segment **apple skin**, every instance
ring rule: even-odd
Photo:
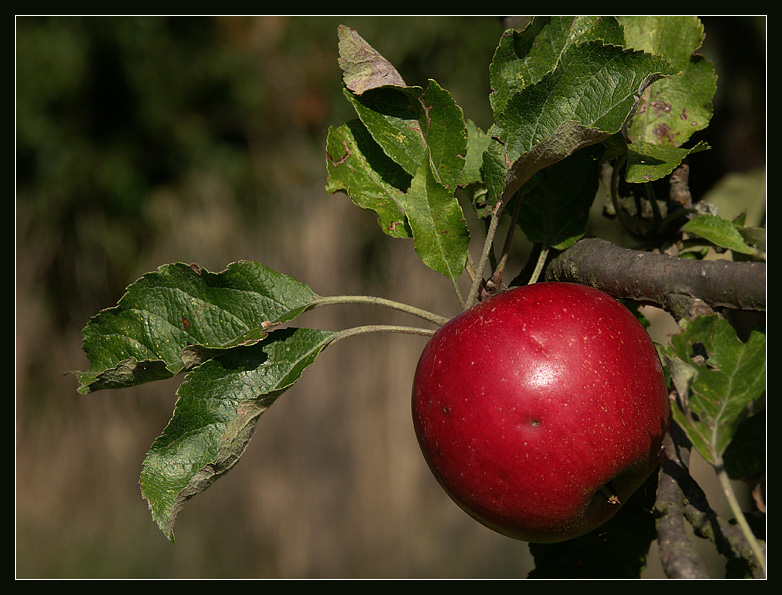
[[[548,282],[517,288],[489,297],[440,327],[424,348],[417,367],[413,384],[412,407],[414,427],[424,458],[443,489],[464,511],[494,531],[519,540],[541,543],[563,541],[583,535],[609,520],[657,467],[668,420],[669,404],[665,375],[653,342],[633,314],[613,297],[590,287],[572,283]],[[619,500],[606,497],[605,487],[609,487]]]

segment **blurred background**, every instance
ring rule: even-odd
[[[137,483],[144,453],[170,419],[180,378],[123,391],[80,396],[70,371],[88,368],[79,333],[91,316],[115,303],[138,276],[172,261],[195,262],[214,272],[239,259],[254,259],[307,283],[320,295],[371,294],[402,301],[449,316],[459,312],[449,284],[421,264],[410,243],[383,236],[370,213],[359,210],[343,195],[326,195],[325,144],[327,130],[355,116],[342,94],[337,57],[337,24],[350,25],[396,66],[409,85],[436,79],[482,129],[490,126],[488,66],[503,28],[500,18],[467,16],[351,17],[245,16],[235,17],[16,17],[16,150],[15,254],[16,258],[15,574],[22,578],[522,578],[531,568],[527,545],[496,535],[465,516],[441,491],[420,457],[409,416],[410,383],[424,338],[408,336],[363,336],[330,348],[264,416],[243,459],[232,472],[187,504],[177,521],[176,544],[169,543],[150,518]],[[765,174],[765,17],[703,17],[707,37],[703,53],[715,63],[719,78],[713,123],[700,137],[714,147],[692,165],[691,184],[696,198],[732,172]],[[301,324],[333,329],[374,322],[411,323],[408,317],[363,307],[341,306],[308,314]]]

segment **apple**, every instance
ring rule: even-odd
[[[655,346],[642,325],[624,305],[604,292],[575,283],[545,282],[509,290],[483,300],[440,327],[423,350],[415,372],[412,399],[414,429],[424,457],[443,489],[463,510],[488,527],[511,538],[540,543],[562,541],[581,536],[606,522],[657,467],[669,412],[667,383]]]

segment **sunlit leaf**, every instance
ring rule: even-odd
[[[120,388],[173,376],[186,367],[181,354],[186,347],[195,345],[210,349],[222,349],[263,340],[270,325],[291,320],[312,306],[317,296],[307,285],[257,262],[241,261],[229,265],[223,272],[213,273],[195,265],[177,263],[166,265],[143,276],[129,287],[116,306],[102,311],[90,320],[83,331],[83,348],[91,363],[89,370],[75,373],[82,384],[79,390],[83,393],[109,388]]]
[[[675,69],[662,58],[596,40],[567,46],[557,61],[556,67],[534,83],[526,86],[509,97],[490,132],[493,140],[485,157],[484,168],[492,199],[506,201],[537,172],[564,159],[579,149],[598,143],[619,132],[635,108],[639,96],[647,86],[664,75],[676,73]]]
[[[152,515],[162,531],[173,541],[173,528],[177,515],[187,500],[203,491],[232,468],[241,458],[262,414],[280,395],[298,380],[305,369],[310,366],[333,334],[325,331],[289,328],[273,332],[265,341],[250,346],[235,348],[205,362],[188,373],[178,392],[178,398],[172,419],[148,452],[144,462],[140,481],[143,495],[148,501]]]

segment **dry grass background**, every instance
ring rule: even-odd
[[[177,521],[175,545],[168,542],[153,523],[140,496],[138,477],[144,453],[171,417],[178,379],[118,392],[78,396],[75,379],[66,371],[87,368],[78,334],[90,315],[117,302],[123,287],[148,270],[172,261],[196,262],[215,272],[236,259],[255,259],[306,282],[319,294],[372,294],[403,301],[447,315],[458,312],[449,285],[421,264],[409,243],[382,236],[371,215],[354,208],[346,197],[325,195],[325,126],[341,124],[347,116],[332,104],[339,100],[339,73],[336,67],[336,19],[328,24],[328,42],[316,55],[300,56],[296,47],[281,50],[284,34],[305,24],[295,18],[261,17],[220,23],[234,44],[244,43],[257,59],[257,73],[270,87],[264,107],[289,134],[279,137],[274,126],[248,141],[248,163],[257,184],[257,203],[250,207],[219,168],[195,168],[172,182],[155,186],[142,196],[138,219],[129,231],[115,228],[102,209],[74,201],[72,231],[61,228],[68,217],[39,207],[34,184],[18,190],[16,210],[16,519],[16,577],[30,578],[522,578],[532,568],[527,545],[501,537],[469,519],[441,491],[422,460],[411,428],[409,406],[411,377],[425,339],[411,336],[361,336],[331,347],[265,415],[243,459],[233,471],[187,505]],[[444,24],[436,19],[412,18],[396,22],[390,32],[388,20],[344,18],[393,59],[391,40],[430,35]],[[340,306],[307,314],[300,324],[332,329],[372,322],[412,322],[406,316],[366,307]],[[476,61],[487,65],[501,29],[492,19],[454,20],[461,36],[475,29],[488,53]],[[464,105],[486,89],[468,90],[474,76],[450,64],[452,76],[426,73],[451,90]],[[119,266],[111,249],[131,254]]]

